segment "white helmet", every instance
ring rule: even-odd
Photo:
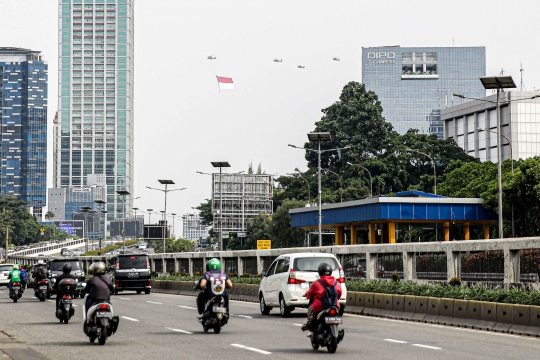
[[[37,264],[40,265],[44,265],[45,264],[44,260],[40,259],[40,261],[39,259]]]

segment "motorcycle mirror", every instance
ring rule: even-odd
[[[261,272],[261,276],[264,277],[268,276],[267,275],[267,271],[266,270],[262,270]]]

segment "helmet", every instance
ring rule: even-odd
[[[88,270],[88,274],[91,275],[92,275],[95,268],[95,264],[97,263],[93,263],[89,266]]]
[[[106,267],[104,263],[102,262],[98,262],[93,264],[94,268],[93,269],[93,274],[96,275],[101,275],[106,273]]]
[[[318,274],[321,276],[328,276],[332,275],[332,267],[327,263],[324,262],[320,264],[318,268]]]
[[[18,264],[14,264],[13,266],[13,270],[19,270],[19,265]]]
[[[44,260],[40,259],[40,261],[39,259],[37,264],[40,265],[44,265],[45,264]]]
[[[208,271],[215,270],[220,270],[221,268],[221,264],[220,260],[216,258],[213,258],[208,262],[207,267]]]
[[[72,267],[70,263],[66,263],[64,264],[62,269],[64,274],[66,274],[66,275],[71,273]]]

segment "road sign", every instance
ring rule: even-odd
[[[257,240],[257,250],[267,250],[271,249],[271,240]]]
[[[44,226],[43,228],[42,226],[40,229],[40,232],[42,232],[42,234],[45,230]]]
[[[229,235],[227,234],[222,234],[222,238],[225,239],[229,239]]]
[[[237,237],[242,238],[240,237],[245,237],[247,236],[246,232],[237,232]]]

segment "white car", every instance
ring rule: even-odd
[[[0,264],[0,286],[7,286],[9,283],[8,275],[13,269],[13,265],[15,264]]]
[[[340,312],[343,312],[347,297],[344,272],[336,257],[332,254],[320,253],[296,253],[282,255],[275,259],[267,271],[263,270],[259,291],[260,310],[263,315],[268,315],[270,311],[273,307],[279,307],[281,316],[286,318],[296,307],[307,308],[309,305],[309,300],[304,297],[311,284],[319,279],[318,270],[318,266],[323,262],[327,263],[334,269],[332,274],[341,285],[342,293],[340,300]]]
[[[72,255],[75,256],[80,256],[82,255],[82,251],[78,249],[74,250],[73,249]]]

